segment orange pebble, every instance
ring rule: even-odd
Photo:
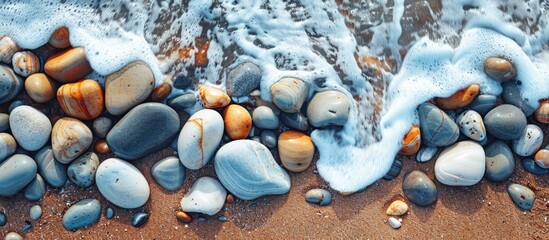
[[[72,82],[77,81],[83,78],[92,71],[90,64],[86,58],[84,48],[78,47],[76,48],[71,48],[60,52],[53,55],[46,61],[44,66],[44,70],[49,76],[58,81],[64,83]]]
[[[150,96],[149,97],[150,100],[155,102],[159,102],[163,100],[171,93],[172,87],[169,83],[162,83],[161,85],[154,89]]]
[[[96,142],[94,146],[94,151],[97,153],[102,154],[106,154],[111,153],[110,149],[108,145],[104,139],[101,139]]]
[[[404,137],[403,140],[403,145],[399,152],[402,155],[409,156],[417,153],[420,147],[421,143],[421,136],[420,129],[418,125],[414,125]]]
[[[470,104],[480,92],[480,84],[473,84],[469,86],[458,91],[452,95],[446,98],[436,98],[436,105],[442,109],[449,110],[454,109],[458,109],[466,106]]]
[[[225,109],[223,114],[225,129],[229,137],[234,140],[241,139],[245,139],[248,135],[251,129],[252,125],[252,118],[248,111],[244,107],[235,104],[231,104]]]
[[[536,120],[542,123],[548,124],[549,122],[549,100],[545,100],[541,101],[539,106],[535,113],[535,116]]]
[[[534,159],[537,165],[543,168],[548,169],[549,167],[549,150],[545,149],[541,149],[535,154]]]
[[[201,98],[203,105],[207,108],[219,108],[226,107],[231,101],[230,97],[224,92],[216,88],[203,86],[199,86],[199,94]]]
[[[192,217],[190,215],[183,211],[177,211],[176,215],[176,219],[181,222],[186,223],[190,223],[192,221]]]
[[[278,151],[280,160],[284,167],[290,171],[295,172],[300,172],[304,171],[308,168],[312,161],[314,154],[314,145],[309,136],[301,132],[293,131],[289,130],[281,133],[278,139]]]
[[[104,110],[104,98],[103,91],[100,85],[95,80],[86,79],[78,82],[65,84],[60,87],[57,92],[57,97],[60,107],[67,115],[84,120],[91,120],[101,115]]]
[[[48,42],[51,45],[57,48],[62,49],[70,47],[69,35],[69,31],[67,27],[60,27],[53,32]]]

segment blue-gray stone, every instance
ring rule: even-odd
[[[0,113],[0,132],[6,132],[9,128],[9,115],[5,113]]]
[[[549,169],[546,169],[541,167],[537,164],[536,164],[534,160],[530,158],[526,158],[521,161],[521,164],[525,171],[535,175],[545,175],[549,174]]]
[[[257,142],[250,140],[236,140],[222,146],[215,155],[214,165],[216,173],[220,181],[227,190],[237,197],[244,200],[251,200],[265,195],[284,194],[290,190],[291,184],[289,175],[278,165],[267,147]],[[261,171],[256,170],[261,168]]]
[[[513,173],[515,168],[515,161],[511,150],[505,142],[498,140],[488,145],[485,149],[486,166],[485,171],[485,176],[488,180],[493,181],[504,181],[508,179]]]
[[[201,216],[197,218],[198,221],[205,222],[207,220],[206,217],[202,216]]]
[[[526,116],[530,116],[534,113],[536,109],[530,106],[528,103],[527,99],[522,97],[520,90],[519,82],[517,81],[512,81],[502,84],[502,86],[503,90],[501,95],[504,103],[511,104],[519,108]]]
[[[263,144],[267,147],[271,149],[275,148],[277,145],[277,137],[274,131],[270,130],[265,130],[261,132],[261,137],[260,135],[261,143]]]
[[[63,164],[55,159],[51,145],[46,145],[35,154],[35,160],[38,166],[38,170],[47,183],[54,187],[62,187],[66,183],[67,179],[67,165]]]
[[[30,221],[26,220],[25,221],[23,227],[21,229],[23,232],[28,231],[33,227],[32,223]]]
[[[62,222],[65,229],[70,230],[76,230],[81,228],[92,224],[98,220],[100,216],[101,212],[101,206],[99,200],[88,198],[75,203],[66,211],[63,217]]]
[[[305,200],[310,203],[318,204],[321,206],[329,205],[332,201],[332,194],[328,191],[324,189],[310,189],[305,195]]]
[[[142,212],[137,212],[139,213],[134,214],[132,218],[132,226],[137,227],[139,227],[143,225],[147,220],[150,214]]]
[[[182,186],[185,174],[185,169],[178,157],[171,156],[163,159],[154,164],[151,170],[151,174],[157,183],[165,189],[169,191],[174,191],[178,189]]]
[[[530,210],[532,207],[534,203],[535,199],[535,195],[533,191],[527,187],[519,184],[510,184],[507,188],[507,190],[513,202],[520,208],[524,210]]]
[[[389,171],[383,178],[386,180],[391,180],[397,177],[400,173],[403,166],[402,161],[395,159]]]
[[[10,113],[16,108],[20,106],[23,106],[28,105],[22,100],[17,100],[15,101],[14,101],[10,104],[8,108],[8,112]]]
[[[87,152],[73,161],[69,166],[67,170],[67,174],[69,179],[75,184],[81,187],[85,188],[90,186],[94,183],[95,175],[97,169],[100,163],[99,158],[94,152]]]
[[[106,210],[105,216],[107,219],[111,219],[113,218],[115,213],[113,208],[109,207]]]
[[[475,111],[481,115],[482,116],[483,116],[497,105],[497,97],[493,95],[483,94],[482,95],[478,95],[467,107],[467,108]]]
[[[275,113],[272,109],[266,106],[260,106],[255,109],[254,110],[252,114],[252,121],[254,125],[255,126],[259,128],[266,129],[270,129],[272,130],[278,128],[279,124],[280,124],[278,116]]]
[[[0,212],[0,226],[5,226],[7,223],[7,218],[4,212]]]
[[[193,93],[187,93],[174,98],[168,100],[167,104],[171,107],[178,110],[182,110],[182,111],[195,105],[197,101],[196,95]]]
[[[191,86],[192,82],[192,80],[186,76],[184,75],[178,75],[174,81],[172,86],[178,89],[185,89]]]
[[[37,201],[41,199],[42,199],[46,192],[46,186],[45,182],[42,177],[38,174],[36,174],[35,178],[27,185],[24,191],[24,198],[30,201]]]
[[[404,193],[408,200],[413,203],[420,206],[427,206],[433,203],[437,200],[438,196],[438,192],[434,183],[429,177],[422,172],[415,170],[404,176],[402,187]]]
[[[112,152],[121,158],[128,160],[136,159],[155,152],[167,147],[179,132],[180,123],[178,114],[171,108],[166,105],[159,103],[144,103],[137,106],[128,112],[111,130],[108,134],[106,140]]]
[[[37,167],[35,161],[31,158],[25,155],[15,154],[0,164],[0,196],[8,197],[16,194],[20,191],[35,178],[37,171]]]
[[[216,219],[220,222],[227,222],[228,220],[228,218],[224,216],[220,216]]]
[[[429,146],[434,146],[439,147],[448,146],[456,142],[459,136],[460,131],[456,123],[443,111],[434,105],[429,103],[424,103],[419,106],[418,110],[420,123],[421,138],[423,143]]]
[[[240,97],[248,95],[253,90],[258,88],[262,77],[262,72],[260,68],[255,64],[249,62],[245,62],[240,64],[234,68],[230,69],[226,80],[226,91],[229,96],[234,97]]]
[[[18,95],[21,90],[23,89],[24,83],[22,78],[15,74],[13,70],[9,67],[4,65],[0,65],[0,105],[8,102]]]
[[[279,117],[283,125],[287,126],[287,127],[295,129],[304,132],[308,130],[309,126],[308,121],[305,115],[304,116],[301,112],[291,113],[282,112]]]
[[[429,146],[428,146],[421,147],[416,156],[416,159],[417,161],[422,163],[430,161],[436,154],[438,152],[438,148],[437,147]]]
[[[493,136],[502,140],[513,140],[519,138],[523,132],[527,125],[527,121],[526,117],[522,111],[518,108],[512,105],[506,104],[502,104],[487,113],[484,118],[484,123],[487,130]]]
[[[29,212],[30,219],[37,220],[41,217],[42,213],[42,209],[40,205],[35,205],[33,206],[32,206]]]

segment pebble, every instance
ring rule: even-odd
[[[438,192],[434,183],[429,177],[422,172],[415,170],[404,176],[403,181],[402,188],[405,195],[409,201],[420,206],[424,207],[429,205],[433,203],[437,200],[438,196]]]
[[[149,215],[148,213],[140,212],[136,213],[135,213],[132,218],[132,226],[137,227],[139,227],[146,223],[148,219]]]
[[[23,237],[21,236],[17,233],[13,232],[9,232],[5,237],[4,240],[23,240]]]
[[[504,103],[510,104],[515,106],[519,108],[526,116],[529,116],[533,114],[536,110],[535,108],[531,107],[528,103],[528,102],[521,94],[519,86],[518,87],[517,82],[513,81],[514,82],[510,82],[502,84],[503,90],[501,94],[502,99]]]
[[[230,192],[237,197],[244,200],[251,200],[266,195],[272,195],[285,194],[290,190],[291,184],[289,175],[278,165],[267,147],[257,142],[250,140],[236,140],[226,144],[219,149],[215,156],[214,165],[216,174],[223,185]],[[257,169],[262,169],[262,171],[257,171]]]
[[[430,161],[435,156],[438,151],[438,149],[437,147],[429,146],[423,146],[425,147],[421,148],[416,156],[416,160],[419,162],[424,163]]]
[[[40,103],[45,103],[55,98],[57,90],[57,83],[52,80],[46,75],[42,73],[36,73],[27,77],[24,83],[25,90],[30,98],[34,101]]]
[[[242,139],[246,138],[250,132],[252,125],[252,118],[249,112],[244,107],[235,104],[231,104],[224,110],[223,114],[225,130],[228,136],[233,140]]]
[[[459,130],[458,126],[445,112],[438,108],[434,105],[429,103],[424,103],[419,106],[418,110],[420,123],[420,129],[422,136],[424,144],[428,146],[432,146],[439,147],[448,146],[456,142],[459,136]]]
[[[516,74],[516,70],[512,62],[506,59],[498,57],[492,57],[485,60],[484,66],[484,72],[489,76],[498,81],[502,83],[507,82],[515,78]]]
[[[549,100],[541,100],[538,109],[536,110],[535,115],[536,120],[542,123],[549,124]]]
[[[485,147],[486,163],[486,170],[485,175],[488,180],[495,181],[504,181],[508,179],[513,173],[515,169],[515,162],[514,157],[511,150],[505,142],[499,140],[492,143]]]
[[[96,142],[94,145],[94,151],[99,154],[107,154],[111,153],[111,151],[107,143],[104,139],[101,139],[97,141]]]
[[[310,165],[312,161],[314,154],[315,147],[310,137],[305,134],[301,132],[289,130],[281,133],[278,139],[278,151],[280,160],[283,166],[288,170],[292,172],[302,172],[306,170]]]
[[[480,114],[482,116],[483,116],[497,105],[497,97],[493,95],[483,94],[481,94],[476,97],[467,107],[468,109],[473,110]]]
[[[106,117],[97,117],[93,122],[93,128],[95,135],[96,136],[100,138],[106,138],[106,137],[108,133],[112,128],[113,126],[113,122],[110,118]]]
[[[487,130],[493,136],[502,140],[513,140],[519,138],[523,133],[527,125],[526,117],[522,111],[516,107],[512,105],[507,104],[503,104],[493,109],[485,115],[484,119],[484,123]]]
[[[14,101],[9,105],[8,109],[8,113],[10,113],[16,108],[20,106],[25,106],[29,104],[27,104],[22,100],[16,100]]]
[[[96,81],[89,79],[85,79],[80,81],[65,84],[60,87],[57,92],[57,98],[59,105],[63,111],[65,113],[69,116],[84,120],[91,120],[96,118],[102,114],[104,110],[104,105],[103,91],[100,85]]]
[[[486,137],[487,133],[483,121],[482,116],[478,113],[473,110],[467,110],[462,113],[458,116],[456,121],[461,131],[461,133],[473,140],[479,142],[483,141]]]
[[[186,223],[190,223],[192,221],[192,217],[190,215],[183,211],[177,211],[176,215],[176,219],[181,222]]]
[[[48,43],[54,47],[60,49],[62,49],[70,47],[69,32],[68,28],[63,26],[55,30],[50,37]]]
[[[0,133],[0,163],[2,163],[4,159],[5,159],[15,153],[17,146],[17,144],[14,138],[10,134],[6,133]]]
[[[37,220],[41,217],[42,213],[42,209],[40,205],[36,205],[32,206],[29,212],[29,215],[32,220]]]
[[[473,84],[469,86],[459,90],[452,95],[446,98],[436,98],[435,102],[438,107],[445,110],[453,110],[462,108],[468,105],[476,98],[480,91],[480,84]]]
[[[21,231],[25,232],[30,230],[33,226],[31,222],[27,220],[25,220],[23,227],[22,226]]]
[[[201,216],[197,218],[198,221],[205,222],[207,219],[205,217]]]
[[[7,36],[3,36],[5,37],[0,37],[0,61],[7,64],[11,63],[13,56],[16,52],[20,51],[21,49],[15,42],[13,39]]]
[[[308,105],[307,110],[307,116],[310,124],[315,127],[342,126],[346,123],[349,117],[351,106],[351,101],[349,97],[340,91],[329,90],[327,91],[316,93]]]
[[[543,142],[544,136],[543,131],[537,126],[532,124],[528,124],[518,139],[513,140],[512,147],[514,151],[517,155],[525,157],[533,155],[537,150],[539,150]]]
[[[255,89],[259,88],[263,72],[261,70],[256,64],[249,62],[244,62],[229,70],[226,81],[226,90],[228,95],[232,97],[242,97],[247,95]]]
[[[160,102],[164,100],[171,92],[172,90],[172,86],[168,83],[165,82],[161,84],[153,90],[149,97],[150,101],[156,102]]]
[[[387,215],[392,216],[400,216],[406,214],[406,213],[408,210],[408,206],[404,201],[400,200],[394,200],[387,209],[386,212]]]
[[[279,118],[283,125],[287,127],[292,128],[296,130],[302,131],[304,132],[308,130],[309,128],[307,117],[300,112],[292,113],[290,113],[282,112],[279,117]]]
[[[56,122],[53,128],[51,139],[53,152],[55,159],[64,164],[68,164],[86,151],[91,145],[93,138],[91,130],[82,122],[78,119],[67,117],[63,117]]]
[[[85,188],[91,186],[94,182],[97,169],[100,163],[99,158],[95,153],[91,152],[86,152],[86,153],[74,160],[68,167],[67,172],[68,177],[72,182],[78,186]]]
[[[63,216],[62,222],[65,229],[72,231],[91,225],[99,220],[101,213],[101,205],[99,201],[95,199],[89,198],[78,201],[75,203],[67,210]]]
[[[108,112],[114,115],[120,115],[126,112],[135,106],[146,100],[153,90],[155,80],[151,69],[145,62],[137,61],[128,64],[116,72],[107,76],[105,80],[105,105]]]
[[[300,79],[292,77],[286,77],[279,80],[271,86],[270,91],[272,97],[272,101],[281,111],[290,113],[294,113],[299,111],[303,105],[307,97],[309,91],[309,87],[308,83]]]
[[[29,51],[22,51],[14,54],[12,58],[12,66],[15,73],[21,76],[26,77],[32,74],[36,73],[40,71],[40,61],[37,56],[33,53]]]
[[[204,109],[195,113],[187,120],[180,133],[177,147],[180,160],[185,167],[194,170],[199,169],[206,165],[215,153],[216,150],[220,143],[224,129],[223,119],[219,113],[210,109]]]
[[[29,106],[19,106],[14,109],[9,116],[10,126],[13,136],[17,141],[18,145],[28,151],[35,151],[41,148],[48,142],[52,128],[51,124],[47,116],[34,108]]]
[[[486,165],[485,152],[481,145],[473,141],[461,141],[443,150],[439,156],[435,164],[435,176],[440,183],[451,186],[471,186],[479,182],[482,178],[486,169]]]
[[[184,196],[181,201],[181,209],[186,212],[196,212],[210,215],[211,216],[217,214],[222,208],[225,202],[227,192],[218,180],[210,177],[205,176],[198,179],[196,181],[188,192]]]
[[[316,188],[318,189],[312,189],[308,191],[305,195],[305,200],[310,203],[317,204],[321,206],[325,206],[330,204],[332,201],[332,193],[324,189]]]
[[[24,197],[26,200],[33,201],[37,201],[43,198],[46,192],[46,185],[44,181],[40,175],[36,174],[35,178],[25,187],[24,193]]]
[[[534,159],[537,165],[545,169],[549,169],[549,150],[545,149],[541,149],[535,154]]]
[[[106,210],[105,217],[108,219],[112,219],[114,216],[115,212],[113,208],[109,207]]]
[[[220,216],[216,219],[220,222],[225,222],[229,221],[227,217],[223,216]]]
[[[176,111],[164,104],[151,102],[140,104],[131,110],[111,129],[107,135],[106,140],[111,151],[121,158],[129,160],[137,159],[149,154],[159,151],[167,147],[176,136],[179,130],[180,124],[179,116]]]
[[[403,165],[402,161],[398,160],[399,159],[394,159],[393,163],[387,174],[382,178],[386,180],[391,180],[397,178],[400,173],[402,169]]]
[[[141,207],[146,203],[149,197],[150,193],[148,182],[140,171],[134,166],[128,162],[115,158],[110,158],[102,161],[96,172],[95,181],[100,193],[110,202],[120,207],[129,209]]]
[[[198,90],[199,95],[201,99],[203,106],[207,108],[221,108],[225,107],[229,105],[231,101],[230,97],[224,92],[221,90],[216,88],[204,86],[200,86]]]
[[[402,146],[399,152],[399,154],[406,156],[410,156],[416,154],[418,151],[421,145],[421,135],[419,126],[415,125],[413,125],[406,135],[403,138],[402,142]]]
[[[275,132],[271,130],[263,130],[260,136],[261,140],[260,142],[270,149],[272,149],[276,147],[277,146],[277,142],[278,140]]]
[[[53,151],[50,145],[46,145],[36,153],[35,158],[36,163],[39,171],[42,177],[52,186],[57,188],[63,186],[67,180],[67,166],[56,160],[53,154]]]
[[[230,194],[227,194],[226,202],[227,204],[231,204],[234,203],[235,199],[233,195],[229,193]]]
[[[526,171],[532,174],[539,175],[545,175],[549,174],[549,169],[546,169],[541,167],[536,164],[534,160],[530,158],[526,158],[521,161],[521,164],[525,171]]]
[[[0,113],[0,132],[5,132],[10,129],[9,124],[9,115],[6,113]]]
[[[35,178],[37,171],[37,167],[35,161],[31,158],[25,155],[19,154],[15,154],[1,163],[0,164],[0,196],[8,197],[12,196],[16,194],[20,191],[29,183]]]
[[[393,217],[391,217],[388,219],[388,223],[393,229],[397,229],[400,228],[402,224],[401,223],[400,221]]]
[[[80,47],[75,48],[70,48],[62,51],[53,55],[47,59],[44,65],[44,70],[47,75],[58,81],[62,83],[67,83],[77,81],[82,79],[88,74],[92,72],[90,64],[86,58],[84,48]]]
[[[535,195],[533,191],[527,187],[519,184],[510,184],[507,188],[507,190],[513,202],[520,208],[527,211],[531,209],[533,206],[535,199]]]
[[[274,129],[279,128],[278,127],[280,123],[279,119],[275,112],[270,108],[266,106],[260,106],[256,108],[255,108],[252,115],[253,117],[253,121],[254,126],[258,127],[258,128],[274,130]]]
[[[165,189],[169,191],[174,191],[178,189],[182,186],[185,175],[185,168],[177,157],[170,156],[163,159],[159,161],[154,164],[151,170],[151,174],[155,181]]]
[[[5,213],[0,211],[0,226],[5,226],[7,223],[7,218],[5,214]]]
[[[183,111],[184,110],[193,107],[196,103],[197,99],[194,93],[188,93],[181,95],[172,99],[168,100],[167,104],[174,109]]]
[[[178,89],[182,89],[180,90],[186,89],[191,86],[192,82],[192,80],[191,79],[184,75],[178,75],[175,79],[173,83],[173,87],[177,88]]]

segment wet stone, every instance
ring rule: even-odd
[[[482,116],[483,116],[497,105],[497,97],[493,95],[481,94],[476,97],[467,107],[468,109],[473,110],[480,114]]]
[[[184,75],[178,75],[175,79],[173,83],[173,87],[174,87],[178,89],[185,89],[191,86],[192,82],[192,80],[186,76]]]
[[[458,139],[459,135],[459,129],[457,124],[443,111],[432,104],[428,103],[424,103],[419,106],[418,110],[420,122],[420,130],[422,135],[422,139],[425,144],[429,146],[436,146],[438,147],[451,145]]]
[[[72,162],[69,166],[67,172],[68,178],[75,184],[81,187],[87,187],[91,186],[94,182],[95,176],[96,171],[100,163],[97,154],[91,152],[87,152]]]
[[[228,95],[232,97],[240,97],[248,95],[253,90],[258,88],[262,77],[262,72],[260,68],[255,64],[249,62],[245,62],[237,66],[229,71],[226,82],[227,89],[226,90]]]
[[[275,148],[277,145],[277,137],[274,131],[269,130],[265,130],[261,132],[261,143],[265,145],[267,147],[271,149]]]
[[[171,156],[163,159],[154,164],[151,170],[151,174],[157,183],[165,189],[169,191],[174,191],[178,189],[182,186],[185,174],[185,170],[184,167],[178,158]]]
[[[438,196],[438,192],[434,183],[429,177],[422,172],[418,171],[412,171],[404,176],[402,187],[404,193],[407,198],[411,202],[420,206],[427,206],[433,203],[437,200]]]
[[[517,85],[517,82],[513,81],[514,82],[510,82],[503,84],[502,83],[503,91],[501,94],[504,103],[510,104],[515,106],[519,108],[526,116],[529,116],[533,114],[536,110],[536,109],[532,107],[528,104],[526,99],[521,95],[519,85]]]
[[[253,120],[252,121],[254,125],[255,126],[259,128],[266,129],[276,129],[279,125],[279,119],[278,117],[272,109],[266,106],[261,106],[254,109],[252,116]]]
[[[519,138],[514,140],[512,144],[512,148],[517,155],[525,157],[533,155],[541,146],[543,142],[544,136],[543,131],[537,126],[533,124],[529,124]]]
[[[99,201],[95,199],[89,198],[75,203],[66,211],[63,217],[62,222],[65,229],[73,231],[90,225],[96,222],[100,218],[101,210],[101,206]]]
[[[220,222],[227,222],[228,221],[227,217],[223,216],[220,216],[216,219]]]
[[[308,121],[305,115],[304,116],[301,112],[291,113],[282,112],[279,117],[282,124],[293,129],[301,131],[307,131],[309,127]]]
[[[526,117],[522,111],[516,107],[512,105],[507,104],[503,104],[493,109],[485,115],[484,119],[484,123],[487,130],[493,136],[502,140],[513,140],[519,138],[524,131],[527,125]]]
[[[9,115],[5,113],[0,113],[0,132],[4,132],[8,130],[9,128]]]
[[[516,205],[520,208],[527,211],[531,209],[534,203],[535,197],[535,195],[533,191],[527,187],[519,184],[510,184],[507,188],[507,190],[511,198]]]
[[[486,60],[484,64],[484,72],[489,76],[498,81],[502,83],[507,82],[513,79],[517,75],[516,70],[512,62],[506,59],[497,57],[491,57]]]
[[[395,159],[389,171],[383,178],[386,180],[391,180],[395,178],[399,175],[401,171],[403,166],[402,161]]]
[[[42,176],[51,186],[56,187],[62,187],[66,183],[67,179],[67,165],[63,164],[56,160],[54,156],[53,151],[50,145],[46,145],[35,154],[35,160],[38,166],[39,171]]]
[[[482,119],[482,116],[478,113],[472,110],[467,110],[469,111],[465,111],[458,116],[456,121],[459,127],[460,127],[461,133],[475,141],[483,141],[485,138],[487,133]]]
[[[182,111],[191,107],[195,105],[197,101],[197,99],[194,93],[187,93],[168,100],[167,104],[171,107],[177,110],[181,110]]]
[[[0,212],[0,226],[5,226],[7,223],[7,218],[4,212]]]

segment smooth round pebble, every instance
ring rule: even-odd
[[[216,179],[207,176],[197,179],[196,181],[188,192],[184,196],[181,201],[181,209],[186,212],[196,212],[210,215],[211,216],[217,214],[222,208],[225,202],[227,192],[221,183]]]
[[[510,148],[502,141],[499,140],[492,143],[485,147],[486,167],[486,171],[485,175],[488,180],[495,181],[504,181],[508,179],[513,173],[515,168],[515,162],[514,157]]]
[[[17,233],[13,232],[9,232],[4,238],[4,240],[23,240],[23,237]]]
[[[459,142],[449,147],[442,151],[435,164],[435,175],[437,180],[441,183],[451,186],[471,186],[479,182],[482,178],[485,172],[486,166],[485,152],[481,145],[476,142],[467,140]]]
[[[42,213],[42,209],[40,205],[35,205],[31,207],[29,213],[30,218],[34,220],[37,220],[41,217]]]
[[[279,117],[279,118],[283,125],[287,126],[285,127],[293,128],[293,129],[305,132],[309,129],[309,125],[307,117],[300,112],[290,113],[282,112]]]
[[[229,105],[231,101],[230,97],[224,92],[221,90],[213,87],[201,86],[200,85],[198,92],[201,99],[202,103],[205,108],[220,108],[225,107]]]
[[[243,107],[235,104],[231,104],[224,110],[223,114],[225,130],[227,134],[230,138],[234,140],[239,139],[243,139],[247,137],[252,127],[252,118],[247,110]]]
[[[13,55],[17,52],[21,50],[21,49],[13,39],[8,36],[2,36],[4,37],[0,37],[0,61],[4,63],[9,64],[12,60]]]
[[[23,148],[29,151],[36,151],[46,144],[52,131],[52,126],[47,116],[34,108],[29,106],[19,106],[12,111],[9,116],[10,126],[13,135],[19,145]]]
[[[42,73],[36,73],[27,77],[24,83],[25,87],[25,90],[30,98],[34,101],[40,103],[44,103],[49,101],[55,98],[57,90],[57,83],[51,79],[46,75]]]
[[[260,106],[255,109],[254,110],[252,116],[254,126],[264,129],[270,129],[272,130],[278,128],[278,127],[280,123],[279,119],[275,112],[270,108],[266,106]]]
[[[507,82],[511,80],[515,77],[517,73],[515,68],[512,62],[504,58],[498,57],[491,57],[486,59],[484,65],[484,72],[489,76],[498,81],[502,83]]]
[[[101,154],[107,154],[111,153],[111,151],[106,141],[107,140],[101,139],[97,141],[96,141],[93,148],[96,153]]]
[[[330,91],[319,92],[314,95],[307,107],[307,117],[311,125],[315,127],[342,126],[348,121],[352,103],[350,98],[345,94],[339,91],[330,90]]]
[[[154,88],[154,76],[148,64],[140,61],[136,61],[128,64],[116,72],[105,77],[105,105],[108,112],[114,115],[120,115],[146,100]]]
[[[298,112],[307,98],[309,90],[309,86],[308,83],[300,79],[292,77],[286,77],[279,80],[271,86],[270,91],[272,97],[272,101],[281,111],[291,113]]]
[[[85,188],[91,186],[94,182],[97,169],[100,163],[99,158],[95,153],[91,152],[87,152],[72,162],[69,166],[67,170],[67,174],[69,179],[75,184],[81,187]]]
[[[305,195],[305,199],[307,202],[317,204],[321,206],[329,205],[332,201],[332,194],[328,191],[324,189],[310,189]]]
[[[421,134],[419,126],[415,125],[413,125],[408,132],[403,138],[402,142],[402,146],[399,152],[399,154],[406,156],[410,156],[416,154],[418,151],[420,147],[421,143]]]
[[[15,154],[10,157],[1,163],[0,164],[0,196],[8,197],[12,196],[16,194],[20,191],[29,183],[35,178],[37,171],[37,165],[33,159],[25,155],[19,154]]]
[[[40,71],[40,61],[36,55],[33,52],[29,51],[22,51],[14,54],[12,58],[12,65],[14,72],[21,76],[26,77],[32,74],[36,73]]]
[[[513,140],[519,138],[524,131],[527,125],[526,117],[522,111],[518,108],[512,105],[506,104],[502,104],[487,113],[484,118],[484,123],[487,131],[495,137],[504,140]]]
[[[86,151],[91,145],[93,138],[92,132],[83,122],[77,119],[68,117],[63,117],[56,122],[53,128],[51,138],[51,145],[55,159],[64,164],[67,164],[71,162]]]
[[[388,223],[393,229],[397,229],[400,228],[402,224],[401,223],[400,221],[393,217],[391,217],[388,219]]]
[[[154,164],[151,170],[151,174],[157,183],[165,189],[169,191],[174,191],[178,189],[182,186],[185,175],[185,169],[178,158],[171,156],[163,159]]]
[[[0,226],[5,226],[7,223],[7,218],[4,212],[0,212]]]
[[[548,169],[549,169],[549,150],[545,149],[541,149],[535,154],[534,159],[537,165],[543,168]]]
[[[437,200],[438,196],[438,192],[436,186],[432,180],[426,175],[422,172],[415,170],[404,176],[402,186],[403,191],[405,195],[409,201],[420,206],[427,206],[433,203]]]
[[[383,178],[383,179],[387,180],[391,180],[397,177],[400,173],[402,169],[403,165],[402,161],[398,160],[400,159],[395,159],[391,167],[387,173]]]
[[[169,83],[165,82],[161,84],[153,90],[149,97],[149,100],[155,102],[160,102],[164,100],[171,92],[172,91],[172,87]]]
[[[416,156],[416,161],[423,163],[430,161],[435,156],[438,151],[438,148],[433,146],[425,146],[421,148],[420,149]]]
[[[87,60],[84,48],[82,47],[77,47],[75,48],[69,48],[60,52],[54,54],[47,59],[44,65],[44,71],[46,74],[59,82],[63,83],[74,82],[82,79],[88,74],[92,72],[92,69],[89,62]]]
[[[24,83],[22,78],[14,73],[14,72],[11,68],[4,65],[0,65],[0,104],[6,103],[10,101],[19,94],[19,93],[23,88]],[[0,54],[0,58],[2,57]]]
[[[139,227],[146,223],[148,219],[149,215],[148,213],[140,212],[136,213],[135,213],[132,218],[132,226],[137,227]]]
[[[25,199],[31,201],[37,201],[43,198],[46,192],[46,184],[42,177],[38,174],[36,174],[36,177],[25,187],[24,194]]]
[[[63,164],[55,159],[52,149],[50,145],[46,145],[36,153],[35,158],[39,171],[42,176],[51,186],[56,187],[62,187],[66,183],[67,179],[67,165]]]
[[[113,208],[109,207],[106,210],[105,217],[108,219],[112,219],[114,216],[115,212]]]
[[[106,138],[106,137],[108,133],[112,128],[113,126],[113,122],[110,118],[106,117],[97,117],[93,122],[93,128],[95,135],[96,136],[100,138]]]
[[[406,213],[408,210],[408,206],[404,201],[398,200],[394,200],[387,209],[386,212],[387,215],[394,216],[400,216],[406,214]]]
[[[290,130],[288,130],[281,133],[278,139],[278,150],[280,161],[285,168],[290,171],[295,172],[302,172],[306,170],[310,165],[313,159],[315,147],[310,137],[307,135],[301,132]]]
[[[473,140],[480,142],[484,140],[487,134],[483,121],[482,116],[478,113],[472,110],[467,110],[462,113],[457,117],[456,122],[460,129],[461,133]]]
[[[270,130],[263,130],[260,137],[261,139],[261,143],[265,145],[267,147],[271,149],[276,148],[278,139],[275,132]]]
[[[519,184],[510,184],[507,188],[507,190],[511,198],[516,205],[520,208],[527,211],[531,209],[534,203],[535,199],[535,195],[533,191],[527,187]]]
[[[542,129],[537,126],[533,124],[528,124],[518,139],[513,140],[512,146],[513,150],[517,155],[525,157],[533,155],[536,151],[540,149],[544,139],[544,135]]]
[[[13,137],[13,136],[7,133],[0,133],[0,164],[5,159],[15,153],[17,146],[16,140]]]
[[[206,165],[215,153],[215,152],[219,145],[224,131],[224,126],[223,119],[219,113],[210,109],[204,109],[197,112],[190,117],[182,128],[178,138],[178,142],[177,146],[179,158],[183,165],[187,168],[194,170],[199,169]]]
[[[546,169],[539,166],[534,160],[530,158],[526,158],[521,161],[521,164],[524,170],[532,174],[537,175],[545,175],[549,174],[549,169]]]
[[[549,124],[549,100],[545,99],[547,100],[541,100],[538,108],[535,113],[535,119],[541,123]]]
[[[67,27],[60,27],[53,32],[49,39],[48,43],[54,47],[60,49],[62,49],[70,47],[69,31]]]
[[[220,222],[225,222],[229,221],[227,217],[223,216],[220,216],[216,219]]]
[[[94,223],[99,220],[101,213],[101,205],[99,201],[95,199],[89,198],[77,202],[70,206],[63,216],[62,222],[65,229],[73,231],[90,225]]]

